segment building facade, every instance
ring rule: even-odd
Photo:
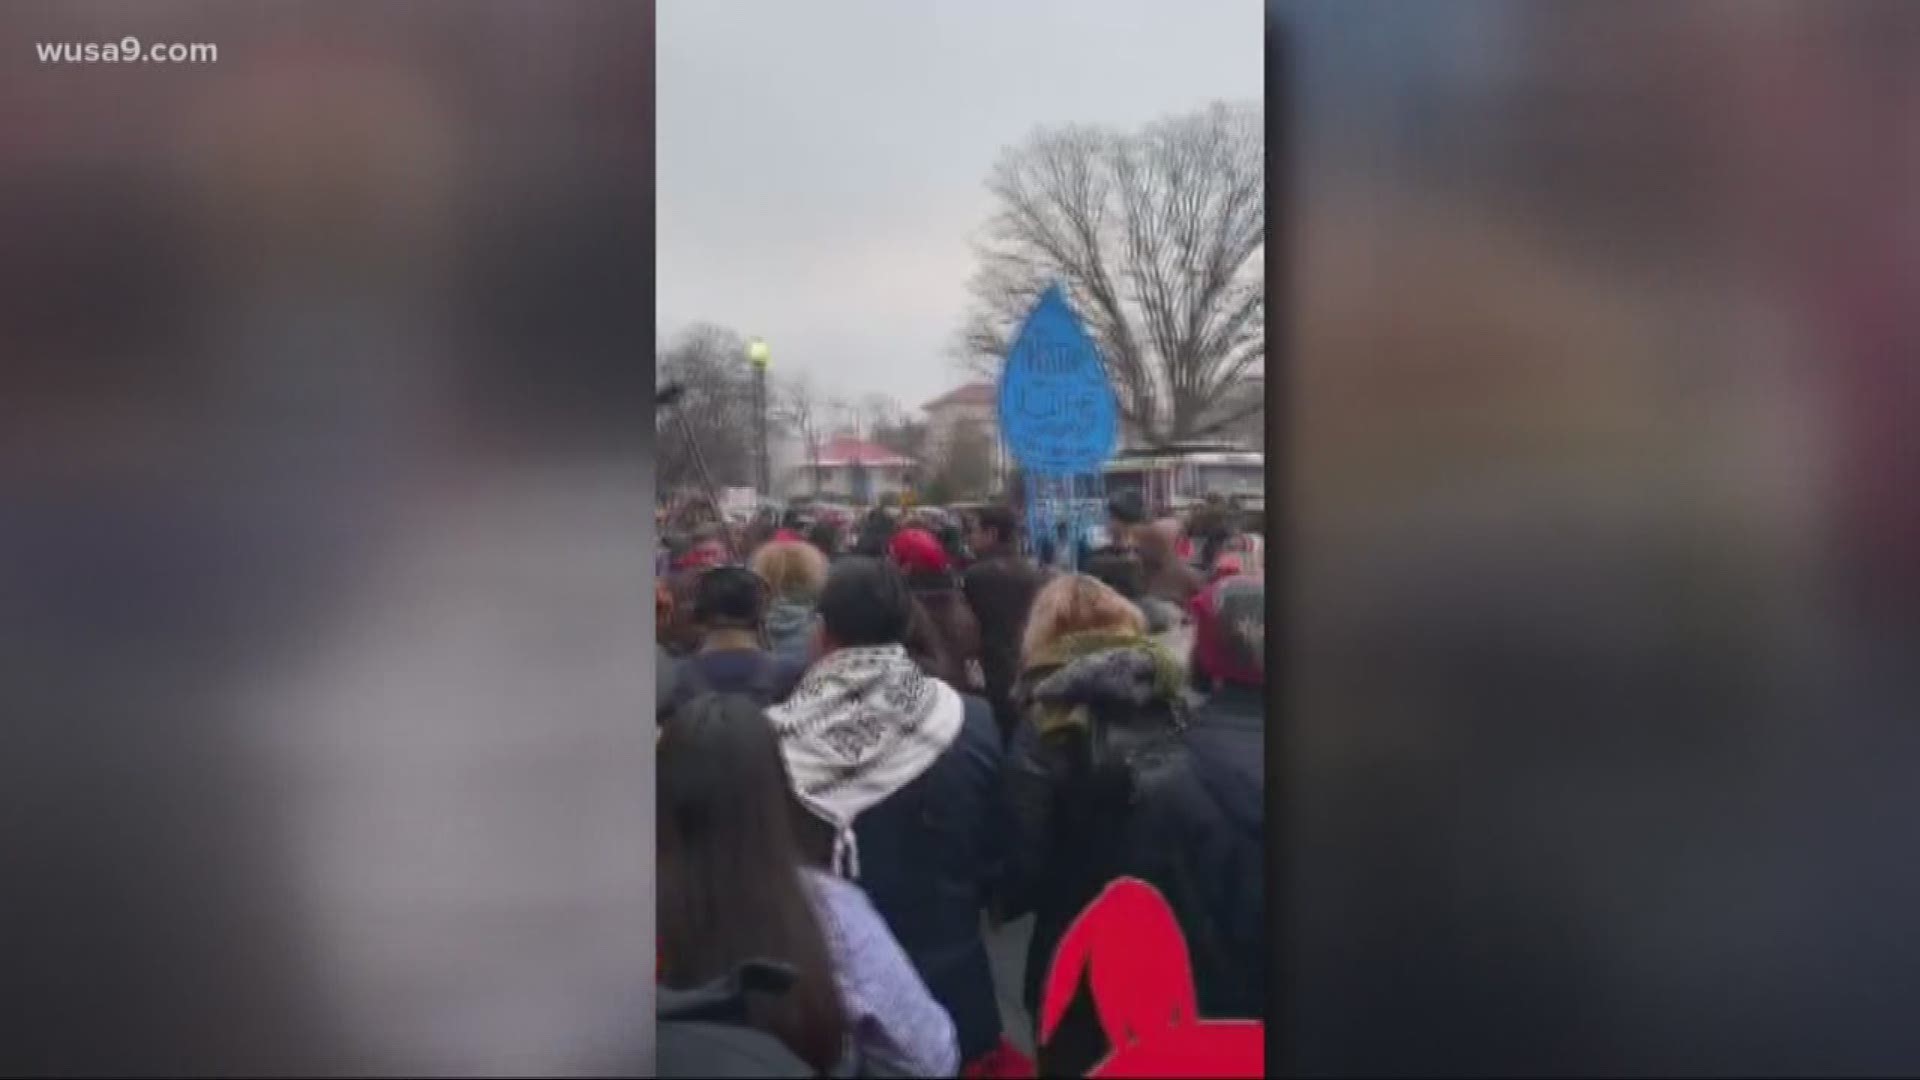
[[[789,497],[814,496],[831,501],[867,505],[907,489],[917,463],[884,447],[847,435],[836,435],[821,442],[816,460],[791,466],[784,475],[782,489]]]
[[[956,430],[968,422],[978,427],[991,449],[991,473],[994,478],[993,495],[1004,489],[1010,464],[999,431],[997,421],[998,395],[996,386],[989,382],[976,382],[961,386],[921,406],[927,418],[926,459],[934,468],[945,462],[952,446]]]

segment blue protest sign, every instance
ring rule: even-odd
[[[1118,428],[1117,406],[1099,351],[1069,306],[1057,283],[1041,294],[1009,352],[1000,379],[998,411],[1001,432],[1009,450],[1024,470],[1055,475],[1097,472],[1113,451]]]

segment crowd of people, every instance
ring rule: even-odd
[[[1075,918],[1114,879],[1136,877],[1162,892],[1187,939],[1202,1016],[1265,1018],[1264,784],[1265,592],[1259,534],[1228,504],[1208,501],[1183,518],[1148,514],[1124,498],[1112,501],[1103,544],[1063,559],[1026,541],[1018,512],[994,505],[970,512],[876,510],[847,528],[797,512],[745,528],[710,527],[663,536],[665,573],[657,584],[659,983],[661,1030],[660,1075],[1081,1076],[1114,1049],[1083,992],[1044,1039],[1005,1030],[988,937],[1023,916],[1034,920],[1020,989],[1032,1017],[1057,945]]]

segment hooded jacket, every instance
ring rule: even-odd
[[[811,603],[792,599],[782,598],[774,601],[767,610],[765,623],[770,652],[781,661],[803,666],[809,661],[812,644],[811,635],[815,611]]]
[[[1200,752],[1190,737],[1182,664],[1148,639],[1130,635],[1082,634],[1065,637],[1026,670],[1014,694],[1024,707],[1009,762],[1008,791],[1016,822],[1009,872],[1000,897],[1003,915],[1035,914],[1024,984],[1025,1002],[1034,1009],[1042,980],[1068,924],[1115,878],[1133,875],[1164,893],[1188,939],[1203,1016],[1249,1018],[1263,1015],[1266,952],[1261,782],[1214,753],[1227,745],[1209,736]],[[1080,1076],[1108,1050],[1094,1013],[1076,1006],[1041,1055],[1043,1073]],[[1247,750],[1244,738],[1231,744],[1237,754]]]

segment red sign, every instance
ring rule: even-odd
[[[1197,1014],[1197,1000],[1188,945],[1170,907],[1156,888],[1136,878],[1115,879],[1075,920],[1060,942],[1043,990],[1039,1040],[1048,1043],[1078,991],[1084,973],[1112,1052],[1086,1074],[1093,1078],[1196,1076],[1251,1078],[1264,1076],[1265,1022],[1240,1019],[1201,1019]]]

